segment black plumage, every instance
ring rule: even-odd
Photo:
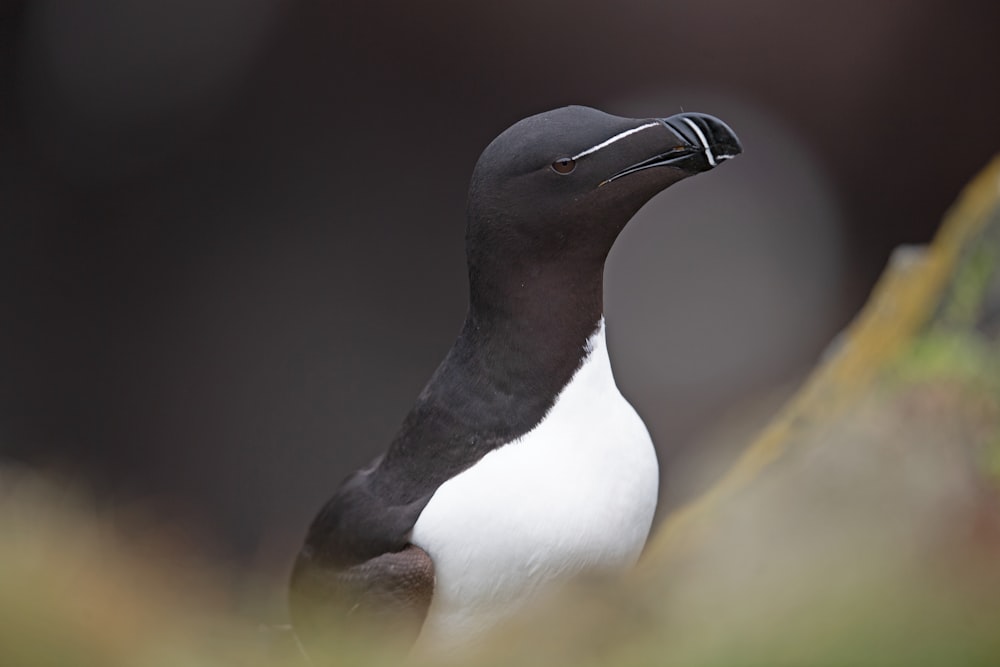
[[[585,357],[585,345],[603,315],[603,265],[617,235],[645,202],[671,184],[740,152],[739,143],[730,129],[714,118],[693,114],[644,121],[617,117],[584,107],[567,107],[528,118],[509,128],[486,148],[475,167],[468,196],[466,245],[470,288],[469,312],[457,340],[420,395],[385,454],[344,482],[312,523],[292,575],[290,604],[293,624],[306,645],[344,612],[369,607],[392,609],[418,629],[431,599],[411,594],[413,588],[433,594],[433,563],[428,555],[408,543],[411,529],[439,486],[478,462],[484,455],[519,438],[540,423]]]

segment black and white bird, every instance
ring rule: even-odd
[[[697,112],[640,120],[613,116],[591,108],[571,106],[525,118],[498,136],[483,152],[474,169],[468,198],[466,244],[470,293],[468,313],[460,335],[421,393],[384,455],[346,479],[312,523],[291,577],[290,608],[293,626],[307,650],[347,616],[412,620],[422,646],[448,647],[472,642],[551,583],[582,572],[628,568],[637,560],[650,531],[658,491],[658,463],[645,423],[616,387],[606,346],[602,283],[605,260],[618,234],[648,200],[675,182],[714,167],[742,152],[738,139],[726,123]]]

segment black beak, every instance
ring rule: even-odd
[[[742,146],[732,129],[722,121],[710,115],[697,113],[682,113],[660,120],[666,127],[671,130],[694,151],[701,153],[704,157],[704,166],[696,171],[703,171],[713,168],[723,161],[739,155],[742,151]]]
[[[710,115],[698,113],[681,113],[658,121],[676,138],[673,146],[663,152],[628,167],[608,178],[602,185],[626,175],[650,168],[664,166],[672,166],[693,174],[709,170],[721,163],[742,153],[742,147],[739,140],[731,128],[722,121]]]

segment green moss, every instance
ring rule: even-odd
[[[1000,431],[994,435],[994,437],[983,447],[982,462],[981,467],[985,474],[996,483],[1000,483]]]
[[[908,388],[932,387],[936,389],[944,388],[955,396],[952,408],[969,426],[969,433],[973,440],[970,454],[977,461],[979,470],[987,477],[1000,484],[1000,346],[969,328],[958,330],[943,324],[935,324],[925,333],[918,337],[903,355],[883,376],[883,388],[893,395],[905,395]]]
[[[963,259],[952,283],[950,292],[943,306],[940,320],[956,326],[973,326],[979,317],[987,288],[1000,263],[1000,245],[981,239],[971,245]]]
[[[970,329],[957,329],[937,323],[916,339],[891,370],[890,377],[907,384],[913,384],[937,381],[955,381],[976,387],[986,391],[1000,393],[1000,349]]]

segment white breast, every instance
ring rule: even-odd
[[[436,582],[432,604],[419,641],[423,647],[447,647],[469,642],[531,598],[545,583],[588,570],[625,568],[636,562],[650,529],[657,497],[658,468],[653,445],[643,422],[618,390],[611,371],[602,320],[587,345],[591,351],[541,423],[523,437],[486,455],[476,464],[439,487],[413,528],[412,542],[427,551],[435,562]]]

